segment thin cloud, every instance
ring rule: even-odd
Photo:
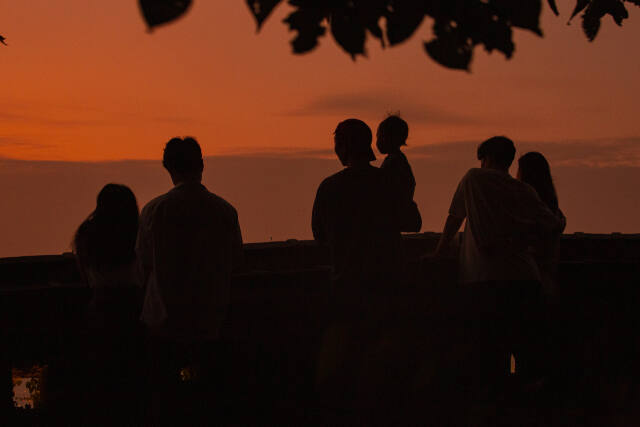
[[[408,121],[416,123],[432,123],[466,125],[475,124],[474,119],[440,109],[408,99],[407,97],[382,93],[346,93],[326,95],[312,100],[304,105],[282,112],[280,115],[296,117],[325,115],[347,117],[361,117],[381,119],[388,113],[398,113]]]

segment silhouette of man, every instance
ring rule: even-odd
[[[365,373],[361,369],[369,350],[376,346],[377,334],[376,328],[389,296],[401,278],[404,263],[400,230],[418,231],[420,226],[420,214],[411,216],[402,211],[406,205],[399,194],[393,192],[385,173],[369,163],[376,159],[371,147],[372,135],[370,128],[361,120],[349,119],[338,124],[334,134],[335,151],[345,169],[325,179],[318,188],[312,212],[312,229],[315,240],[329,248],[332,267],[332,286],[330,306],[331,322],[325,333],[318,365],[317,380],[321,396],[339,400],[338,405],[356,404],[354,400],[362,401],[362,390],[373,388],[363,386],[363,380],[375,378],[375,374]]]
[[[486,140],[478,147],[477,156],[481,163],[481,168],[471,168],[461,180],[453,197],[443,232],[435,253],[436,257],[442,256],[466,218],[466,224],[460,256],[460,280],[467,285],[470,320],[467,325],[475,342],[477,352],[474,356],[480,365],[476,365],[474,375],[482,377],[481,381],[497,380],[495,376],[507,372],[509,353],[513,353],[518,361],[517,353],[532,351],[535,346],[536,311],[540,298],[540,275],[536,262],[528,249],[532,237],[561,227],[562,223],[548,208],[532,187],[510,176],[509,169],[516,152],[513,142],[506,137],[498,136]]]
[[[151,359],[155,367],[151,376],[161,377],[167,375],[175,379],[185,363],[199,364],[198,360],[184,361],[185,353],[193,354],[196,359],[216,342],[230,302],[230,281],[232,268],[240,263],[242,256],[242,240],[237,213],[233,206],[208,190],[202,183],[203,161],[200,146],[194,138],[173,138],[165,145],[163,163],[170,175],[175,188],[149,202],[141,211],[137,250],[146,289],[141,318],[149,330]]]
[[[400,231],[418,231],[420,227],[419,213],[408,226],[402,207],[401,196],[394,193],[383,172],[369,163],[376,159],[371,147],[372,135],[370,128],[359,119],[348,119],[339,124],[334,132],[335,152],[345,169],[325,179],[319,186],[314,203],[312,217],[312,229],[315,240],[329,247],[333,271],[334,292],[341,292],[360,285],[378,283],[401,272],[404,261],[402,256]]]

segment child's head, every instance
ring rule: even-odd
[[[390,115],[379,124],[377,131],[377,140],[376,145],[379,151],[383,154],[387,154],[395,150],[399,149],[401,145],[406,145],[406,140],[408,136],[408,126],[406,122],[397,115]]]

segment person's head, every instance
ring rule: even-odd
[[[376,159],[371,147],[372,139],[372,133],[367,124],[360,120],[356,119],[348,119],[339,123],[334,132],[335,151],[343,166],[351,166],[357,164],[368,163]]]
[[[76,232],[73,243],[73,249],[82,265],[98,269],[107,268],[132,262],[135,257],[135,245],[138,227],[138,218],[139,214],[137,202],[134,194],[128,187],[118,184],[106,184],[97,196],[96,208],[80,226]]]
[[[545,157],[540,152],[528,152],[519,158],[518,163],[518,168],[517,177],[522,181],[532,186],[536,191],[543,202],[552,210],[556,210],[559,208],[557,195],[551,174],[549,164]]]
[[[509,138],[502,136],[495,136],[481,143],[477,150],[477,157],[481,162],[481,168],[487,168],[508,171],[514,159],[516,150],[514,144]]]
[[[202,174],[204,166],[201,149],[197,141],[191,137],[173,138],[165,145],[163,159],[163,165],[167,170],[171,176],[173,183],[177,185],[178,183],[193,181],[200,182],[202,178]]]
[[[396,115],[390,115],[379,124],[377,131],[377,138],[376,145],[381,154],[387,154],[399,149],[402,145],[406,145],[409,130],[408,125],[403,119]]]

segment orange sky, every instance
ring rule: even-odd
[[[351,116],[363,118],[373,127],[389,112],[400,111],[411,127],[408,153],[419,181],[416,196],[426,218],[424,230],[437,230],[461,171],[474,164],[472,145],[495,134],[508,134],[522,148],[544,150],[562,180],[558,184],[561,201],[568,200],[569,231],[634,231],[640,209],[637,194],[602,187],[597,195],[580,184],[605,167],[610,179],[632,180],[640,166],[639,94],[640,56],[635,53],[634,42],[640,39],[640,10],[629,3],[630,17],[621,30],[607,17],[595,43],[587,43],[578,21],[565,25],[573,2],[563,2],[559,19],[545,9],[542,24],[544,39],[524,31],[515,32],[516,50],[513,60],[477,49],[471,73],[452,71],[437,65],[424,54],[422,42],[431,37],[428,20],[405,45],[383,50],[371,39],[368,45],[369,58],[353,61],[328,37],[321,39],[321,46],[309,55],[293,56],[288,42],[293,36],[281,22],[288,8],[280,5],[258,35],[253,20],[243,1],[197,1],[184,19],[148,34],[134,1],[108,2],[30,0],[2,3],[0,30],[10,46],[0,46],[0,158],[30,160],[26,163],[0,162],[3,190],[15,204],[5,206],[0,220],[5,233],[14,232],[15,243],[31,231],[33,242],[0,246],[0,256],[65,250],[74,227],[90,211],[102,179],[141,183],[137,192],[141,204],[170,185],[159,168],[154,186],[144,186],[148,179],[117,172],[90,179],[81,174],[69,179],[73,164],[57,162],[55,178],[39,160],[102,162],[121,159],[160,159],[164,142],[174,135],[195,135],[206,155],[282,159],[294,157],[328,157],[321,150],[331,149],[331,134],[338,121]],[[322,175],[340,169],[336,161],[313,171],[306,187],[285,190],[297,202],[283,213],[264,216],[247,213],[243,226],[250,241],[292,237],[308,238],[308,207]],[[209,186],[221,186],[229,201],[248,211],[270,201],[252,190],[251,182],[262,179],[254,162],[238,173],[244,181],[234,187],[219,176]],[[83,187],[81,201],[45,211],[32,203],[65,188],[75,195],[82,180],[94,183]],[[27,230],[27,207],[45,216],[50,228],[64,222],[54,240],[37,243],[39,232]],[[287,162],[269,181],[281,191],[292,179],[293,167]],[[610,210],[593,214],[587,202],[609,205]],[[446,159],[448,165],[436,179],[429,171]],[[50,179],[27,188],[22,182],[36,176]],[[469,142],[464,151],[457,151],[458,142]],[[442,183],[435,188],[428,179]]]
[[[620,30],[608,17],[596,42],[590,45],[581,32],[579,18],[567,27],[569,1],[558,19],[546,9],[543,18],[544,40],[524,31],[516,31],[516,55],[510,62],[499,54],[488,55],[478,49],[471,74],[448,70],[434,63],[423,52],[421,42],[431,36],[428,21],[408,43],[382,51],[373,39],[369,44],[369,58],[353,62],[326,36],[319,49],[306,56],[292,56],[288,42],[292,36],[281,22],[288,6],[280,6],[258,35],[253,21],[243,1],[227,2],[196,1],[185,19],[147,34],[135,2],[35,1],[3,3],[0,28],[11,46],[0,50],[3,83],[0,87],[0,156],[27,159],[88,160],[158,158],[162,142],[172,135],[196,134],[208,155],[288,147],[324,148],[331,143],[330,134],[337,121],[347,116],[361,116],[373,125],[389,111],[400,111],[409,120],[412,130],[410,143],[416,145],[483,138],[501,132],[517,140],[557,141],[637,136],[640,55],[633,54],[632,43],[640,38],[640,11],[631,5],[631,17]]]

